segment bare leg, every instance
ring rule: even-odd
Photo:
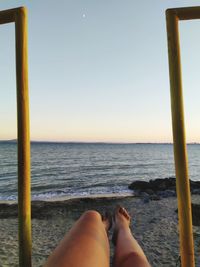
[[[117,267],[150,267],[150,264],[149,264],[145,255],[143,251],[133,236],[129,227],[130,223],[130,217],[126,210],[125,209],[121,207],[117,207],[117,208],[115,212],[115,226],[113,238],[113,241],[116,246],[115,250],[114,261],[114,266]]]
[[[45,267],[103,267],[109,267],[109,259],[110,261],[109,252],[109,243],[107,235],[107,230],[109,226],[109,221],[105,219],[102,221],[101,215],[95,211],[87,211],[79,219],[53,252],[48,259]]]

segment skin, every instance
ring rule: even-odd
[[[123,208],[119,206],[119,207],[116,208],[114,217],[115,221],[115,227],[113,236],[113,240],[116,246],[115,248],[114,263],[114,267],[150,267],[150,265],[143,251],[133,236],[130,229],[130,217],[127,211]]]
[[[75,224],[70,231],[66,234],[64,238],[61,242],[53,252],[48,259],[45,267],[103,267],[109,267],[109,256],[110,252],[108,239],[107,234],[107,230],[109,225],[107,220],[103,221],[100,214],[95,211],[86,211]]]
[[[108,236],[108,230],[111,225],[110,217],[102,217],[97,211],[87,211],[78,220],[49,257],[44,267],[110,267],[110,250]],[[115,222],[113,238],[115,244],[116,244],[114,260],[114,267],[150,267],[150,266],[141,248],[132,235],[129,227],[130,223],[130,217],[125,209],[121,207],[117,207],[114,216],[114,222]]]

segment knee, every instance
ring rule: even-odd
[[[82,216],[81,217],[86,220],[91,221],[97,221],[102,220],[101,217],[100,213],[94,210],[87,210],[89,211],[84,212]]]

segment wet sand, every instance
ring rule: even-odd
[[[164,198],[158,201],[151,201],[147,202],[142,198],[137,198],[132,196],[122,197],[108,197],[89,198],[66,200],[44,202],[40,201],[32,203],[32,224],[33,246],[33,266],[36,267],[42,266],[48,256],[65,234],[85,210],[94,209],[102,213],[106,209],[113,211],[116,205],[120,204],[126,207],[132,217],[131,229],[139,243],[141,245],[151,264],[156,267],[171,267],[176,266],[179,255],[178,224],[178,217],[175,211],[177,208],[177,199],[174,197]],[[18,266],[18,255],[17,210],[15,204],[6,205],[0,202],[0,266],[4,267],[11,266]],[[196,266],[200,266],[200,227],[194,226],[194,232],[195,244]],[[200,196],[193,196],[193,202],[200,203]],[[111,245],[111,263],[113,255],[113,245]],[[112,231],[109,237],[111,240]]]

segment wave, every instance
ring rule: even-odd
[[[128,189],[127,186],[122,186],[106,187],[100,186],[98,187],[84,188],[76,190],[77,191],[72,191],[72,189],[54,190],[50,191],[46,190],[40,193],[32,193],[32,197],[30,198],[34,201],[37,200],[41,200],[41,201],[57,199],[62,198],[66,198],[68,199],[75,198],[90,197],[98,195],[98,196],[102,196],[107,195],[112,196],[132,195],[133,191]],[[17,201],[17,195],[13,194],[9,196],[5,195],[5,196],[1,195],[0,197],[0,201]]]

